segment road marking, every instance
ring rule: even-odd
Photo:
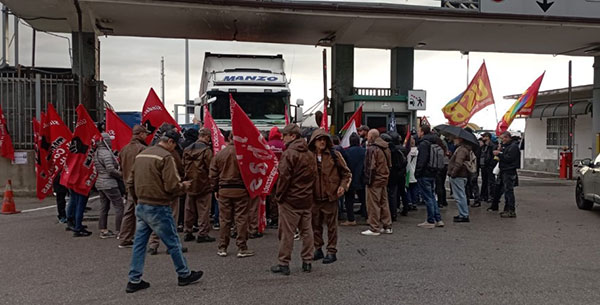
[[[57,205],[52,205],[48,206],[31,209],[23,210],[20,212],[25,213],[37,211],[44,210],[57,207],[55,206]],[[100,198],[99,196],[89,197],[88,201],[95,200]]]
[[[31,209],[20,211],[23,213],[31,212],[36,211],[48,209],[56,207],[56,205],[50,205],[52,206],[48,206],[37,208]]]

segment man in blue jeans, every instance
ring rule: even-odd
[[[429,162],[431,145],[436,142],[437,136],[431,133],[430,126],[423,125],[418,132],[419,141],[418,142],[418,153],[415,174],[418,184],[427,207],[427,220],[417,226],[430,229],[437,227],[443,227],[444,223],[441,218],[439,207],[434,194],[435,186],[435,179],[437,174],[437,170],[429,166]]]
[[[450,183],[452,190],[454,199],[456,200],[459,213],[460,214],[454,217],[454,222],[463,223],[470,222],[469,215],[468,199],[467,198],[466,189],[468,178],[472,175],[468,170],[465,163],[471,161],[471,147],[467,144],[466,144],[462,138],[455,138],[454,143],[457,147],[450,160],[448,167],[448,174],[450,177]]]
[[[187,181],[182,182],[178,173],[174,159],[171,153],[177,145],[180,135],[177,131],[169,130],[161,136],[159,143],[146,149],[136,156],[134,166],[127,182],[127,186],[133,199],[137,203],[135,213],[137,218],[132,257],[129,274],[129,281],[126,288],[126,293],[132,293],[147,288],[151,285],[141,279],[143,272],[147,246],[151,233],[155,232],[167,247],[167,252],[171,255],[178,277],[178,286],[184,286],[199,280],[203,276],[203,271],[190,271],[182,252],[182,246],[176,231],[176,225],[170,205],[172,198],[179,196],[190,186],[191,182]]]

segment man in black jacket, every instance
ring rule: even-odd
[[[434,195],[435,183],[435,179],[437,175],[437,169],[430,167],[429,162],[431,145],[437,143],[437,136],[431,133],[431,128],[426,125],[421,127],[418,133],[419,138],[417,162],[415,172],[415,176],[418,181],[418,184],[421,191],[427,207],[427,220],[417,226],[430,229],[437,227],[443,227],[444,225],[440,213],[438,204]]]
[[[515,206],[514,188],[517,182],[517,169],[520,168],[520,150],[517,142],[512,140],[510,132],[504,132],[501,136],[502,146],[502,150],[497,150],[493,151],[493,154],[498,157],[500,172],[499,177],[502,189],[504,192],[505,202],[504,211],[499,215],[503,218],[512,218],[516,217]],[[490,210],[497,211],[501,194],[499,191],[495,196]]]
[[[493,192],[494,188],[495,181],[495,177],[493,173],[493,170],[497,163],[494,159],[493,153],[495,144],[492,141],[490,133],[487,132],[482,135],[482,139],[484,143],[481,148],[480,163],[479,163],[481,170],[482,183],[480,195],[480,199],[483,201],[490,201],[494,196]]]

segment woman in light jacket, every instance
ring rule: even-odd
[[[118,164],[111,148],[111,142],[110,135],[106,133],[102,133],[102,138],[95,153],[94,161],[98,175],[95,186],[100,195],[101,207],[99,218],[99,222],[100,238],[111,238],[115,237],[120,229],[124,211],[123,198],[119,187],[118,180],[123,178],[118,166]],[[111,204],[115,209],[115,230],[116,234],[107,229],[107,219]]]

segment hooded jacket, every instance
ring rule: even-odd
[[[133,136],[128,144],[120,151],[119,156],[120,163],[124,181],[127,181],[133,168],[136,156],[143,151],[147,147],[144,140],[140,140],[135,136]]]
[[[448,176],[455,178],[469,178],[470,174],[465,165],[465,161],[466,162],[470,160],[470,153],[472,150],[470,146],[464,143],[458,145],[450,160],[448,167]]]
[[[369,143],[367,147],[367,153],[365,163],[365,176],[368,186],[374,188],[387,186],[391,167],[391,154],[388,143],[379,137],[373,143]]]
[[[184,150],[183,159],[183,164],[185,172],[185,176],[184,180],[191,180],[191,185],[187,193],[193,195],[203,195],[211,192],[211,188],[209,178],[210,167],[213,155],[212,148],[209,143],[201,140],[198,141],[190,145]]]
[[[332,202],[338,199],[337,191],[339,187],[343,188],[344,192],[348,190],[351,181],[352,175],[341,153],[333,148],[331,138],[328,133],[322,129],[318,129],[313,132],[308,146],[310,151],[314,154],[317,165],[317,175],[314,190],[315,199],[317,202],[324,201]],[[326,147],[319,158],[315,144],[316,139],[321,137],[326,137]]]
[[[298,209],[310,209],[314,200],[314,195],[313,191],[316,175],[317,177],[317,166],[314,154],[309,151],[307,143],[301,138],[286,144],[287,148],[283,153],[280,160],[278,168],[279,174],[275,196],[276,200],[279,204],[287,204],[293,208]]]
[[[424,135],[417,145],[418,149],[418,154],[416,167],[415,172],[415,176],[417,179],[422,178],[435,178],[437,174],[437,170],[428,166],[429,162],[430,154],[430,149],[432,144],[437,142],[437,135],[430,133],[425,135]]]
[[[285,149],[285,145],[283,141],[282,140],[282,135],[278,127],[274,126],[270,131],[268,144],[270,148],[274,153],[278,160],[280,160],[283,152]]]
[[[110,136],[106,133],[102,133],[103,140],[98,143],[98,147],[95,153],[94,162],[98,175],[95,185],[98,190],[106,190],[116,188],[118,188],[118,184],[117,179],[121,179],[122,175],[118,168],[118,164],[115,157],[112,152],[111,147],[111,141]]]

